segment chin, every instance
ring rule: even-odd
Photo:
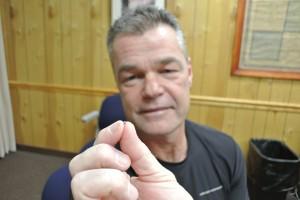
[[[141,133],[149,136],[165,136],[171,134],[169,133],[173,133],[168,129],[158,129],[154,128],[146,129],[148,128],[143,128],[142,130],[141,128]]]
[[[153,123],[145,121],[137,124],[141,124],[136,126],[139,135],[140,134],[150,136],[166,136],[173,133],[178,127],[177,125],[176,127],[176,122],[175,122],[171,120],[167,120],[169,121],[151,122]]]

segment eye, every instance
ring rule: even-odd
[[[125,84],[126,85],[133,85],[136,81],[138,77],[135,75],[125,75],[127,76],[123,76],[121,79],[121,83]]]
[[[167,73],[165,74],[172,73],[176,72],[178,71],[174,69],[170,69],[166,68],[166,69],[161,70],[161,73]]]
[[[120,78],[120,83],[126,86],[132,86],[138,83],[142,78],[142,74],[129,72],[123,72],[125,73],[121,73]]]
[[[161,67],[161,70],[160,68],[159,73],[163,75],[164,76],[168,77],[172,77],[177,74],[180,70],[179,64],[178,66],[177,63],[172,62],[170,63],[169,63]]]
[[[133,75],[129,75],[131,76],[126,77],[124,81],[126,82],[127,81],[131,81],[137,78],[137,76]]]

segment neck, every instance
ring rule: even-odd
[[[177,163],[182,161],[186,158],[188,146],[187,144],[187,140],[185,132],[183,127],[183,130],[179,130],[173,133],[167,135],[159,136],[150,136],[146,137],[140,136],[141,140],[146,144],[156,158],[166,162]]]

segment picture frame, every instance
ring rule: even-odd
[[[236,28],[232,58],[231,74],[237,76],[257,77],[283,79],[300,80],[300,6],[300,2],[296,1],[292,4],[285,1],[281,1],[271,0],[267,1],[259,0],[239,0],[238,4],[236,22]]]

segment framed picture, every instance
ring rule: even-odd
[[[232,58],[232,69],[231,71],[233,75],[271,78],[286,79],[300,79],[300,1],[256,0],[239,0],[237,15],[235,41]]]
[[[159,8],[164,9],[165,7],[165,0],[112,0],[112,4],[111,9],[112,7],[111,16],[111,24],[113,24],[115,20],[119,18],[124,12],[127,9],[133,9],[141,5],[153,5]]]

